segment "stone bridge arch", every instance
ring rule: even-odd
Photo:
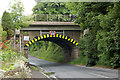
[[[58,34],[53,35],[47,34],[39,36],[34,37],[32,40],[31,40],[26,43],[24,47],[28,47],[38,41],[50,41],[54,43],[55,43],[61,47],[62,47],[63,51],[64,62],[68,62],[72,60],[77,58],[78,56],[78,42],[72,38],[69,37],[69,36]]]
[[[36,39],[36,41],[38,41],[42,40],[46,41],[50,41],[55,43],[62,47],[63,49],[63,53],[65,58],[64,58],[66,62],[72,60],[77,59],[78,57],[79,52],[78,45],[78,44],[80,40],[81,30],[79,25],[74,23],[75,22],[34,22],[30,24],[29,27],[23,28],[21,28],[20,33],[21,39],[20,37],[21,44],[20,44],[21,46],[20,51],[25,54],[27,55],[28,53],[28,47],[34,43]],[[24,41],[24,36],[29,36],[30,41],[28,42]],[[50,36],[50,32],[53,31],[54,31],[56,35],[54,35]],[[29,33],[26,35],[22,34],[25,32]],[[41,40],[38,40],[39,39]]]

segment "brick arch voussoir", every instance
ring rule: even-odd
[[[52,35],[48,34],[44,35],[43,35],[35,37],[31,40],[26,43],[24,47],[28,47],[38,41],[48,38],[59,38],[67,41],[71,43],[76,46],[78,46],[78,42],[72,38],[71,38],[68,36],[63,35],[59,34]]]

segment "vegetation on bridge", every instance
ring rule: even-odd
[[[79,3],[78,2],[62,3],[56,3],[52,2],[54,3],[38,3],[33,9],[34,14],[40,14],[44,13],[49,14],[60,14],[58,13],[67,14],[73,14],[77,15],[78,19],[74,22],[79,24],[82,30],[83,34],[85,34],[83,37],[81,34],[79,46],[80,50],[79,59],[76,60],[71,62],[73,64],[84,64],[88,66],[100,65],[109,67],[116,68],[120,67],[120,53],[119,55],[120,49],[120,14],[119,16],[120,10],[120,2],[116,3],[113,2],[109,3],[97,3],[93,2],[87,3],[83,2]],[[60,6],[64,6],[63,12],[61,11],[62,7],[59,7],[59,11],[57,8],[58,8],[58,4],[63,4]],[[86,34],[83,32],[88,29],[88,33]],[[52,45],[51,49],[53,47]],[[50,8],[50,10],[48,9]],[[53,5],[55,6],[52,6]],[[48,7],[49,5],[49,8]],[[52,52],[51,53],[52,55]]]
[[[35,14],[35,21],[59,21],[68,22],[76,20],[74,19],[77,18],[75,14],[72,13],[74,13],[70,8],[66,7],[66,3],[62,2],[43,2],[45,3],[41,2],[43,3],[39,2],[38,2],[36,6],[34,6],[33,10],[33,14]]]

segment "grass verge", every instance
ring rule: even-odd
[[[33,71],[39,71],[40,70],[37,66],[33,65],[30,64],[30,69]]]

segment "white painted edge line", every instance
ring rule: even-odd
[[[40,74],[41,73],[45,76],[51,80],[49,76],[45,74],[44,74],[45,73],[39,70]],[[43,71],[44,69],[38,66],[37,67],[42,69]]]
[[[41,73],[48,78],[51,80],[49,76],[43,73],[42,71],[39,70],[40,73]],[[36,66],[41,69],[44,70],[44,69],[36,65],[35,66]],[[34,65],[34,64],[33,64]]]
[[[93,67],[88,67],[81,65],[75,65],[71,64],[74,66],[76,66],[80,67],[78,66],[86,68],[99,70],[110,71],[115,73],[118,74],[118,70],[114,70],[105,68]]]
[[[57,78],[55,76],[51,75],[51,77],[45,74],[44,72],[40,71],[42,74],[51,80],[53,80],[50,78],[53,78],[57,80]],[[41,69],[46,71],[47,72],[46,70],[42,68],[38,66],[38,68],[41,68]]]
[[[111,78],[106,76],[105,76],[93,73],[88,73],[90,74],[98,76],[104,78]]]

